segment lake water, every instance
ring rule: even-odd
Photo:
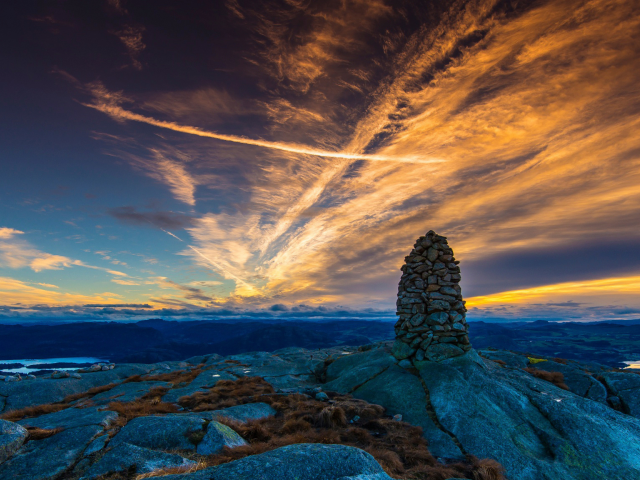
[[[57,363],[87,364],[102,363],[108,363],[108,360],[92,357],[64,357],[63,358],[29,359],[0,360],[0,364],[13,364],[24,365],[24,366],[13,368],[2,368],[0,370],[4,372],[26,374],[30,373],[33,371],[46,369],[49,370],[74,370],[80,367],[73,367],[53,368],[49,367],[43,368],[42,365]]]
[[[640,360],[635,360],[633,361],[626,361],[623,363],[625,363],[628,365],[624,368],[636,369],[640,369]]]

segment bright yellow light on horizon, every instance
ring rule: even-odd
[[[526,303],[530,300],[542,298],[546,296],[562,294],[578,294],[582,296],[590,294],[592,295],[603,294],[640,294],[640,276],[632,276],[628,277],[617,277],[577,282],[568,282],[510,291],[502,292],[485,296],[478,296],[469,298],[466,303],[467,307],[480,307],[493,304],[509,304]]]

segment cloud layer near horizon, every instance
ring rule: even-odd
[[[168,274],[135,272],[115,283],[129,289],[126,300],[158,307],[207,308],[263,308],[275,303],[393,308],[399,266],[416,238],[431,228],[447,236],[462,264],[463,291],[478,314],[506,305],[512,315],[535,312],[534,304],[571,304],[573,314],[591,318],[590,307],[638,308],[640,253],[630,249],[626,258],[574,270],[571,285],[601,285],[595,297],[567,287],[566,269],[540,277],[523,269],[515,289],[509,277],[510,266],[499,259],[562,251],[577,264],[590,261],[582,246],[637,242],[640,200],[640,7],[632,2],[608,0],[554,2],[527,1],[514,8],[496,0],[442,3],[424,11],[410,2],[358,1],[302,5],[292,2],[273,2],[256,8],[228,1],[225,20],[240,41],[234,61],[194,48],[199,59],[217,64],[221,77],[198,77],[192,85],[133,81],[133,73],[124,71],[116,78],[97,81],[100,72],[58,71],[75,89],[81,103],[111,121],[92,137],[108,156],[125,161],[142,181],[156,182],[179,207],[159,210],[125,201],[106,210],[111,217],[130,226],[156,227],[157,235],[172,244],[176,262],[187,260],[192,269],[178,282]],[[144,36],[158,28],[130,5],[120,15],[129,26],[110,31],[122,41],[137,76],[154,69],[164,45]],[[12,248],[28,249],[13,241],[4,251],[4,264],[59,269],[68,257],[18,256]],[[136,295],[135,286],[156,285],[160,290]],[[602,285],[626,285],[622,296]],[[173,59],[173,68],[194,68]],[[195,285],[211,276],[216,284]]]

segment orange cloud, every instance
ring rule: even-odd
[[[364,81],[338,87],[320,81],[350,58],[337,43],[358,44],[364,31],[342,11],[325,12],[295,49],[287,44],[278,23],[265,17],[259,34],[271,41],[259,54],[268,61],[272,77],[297,93],[293,98],[271,98],[263,103],[272,128],[296,138],[307,135],[325,148],[312,148],[295,143],[254,140],[147,117],[121,107],[128,99],[103,87],[94,89],[95,104],[87,105],[120,120],[130,120],[189,135],[263,147],[265,154],[245,160],[254,167],[241,188],[248,198],[241,211],[203,214],[188,230],[193,246],[179,253],[241,286],[250,284],[260,298],[392,306],[400,263],[417,236],[432,228],[448,236],[458,258],[464,260],[498,255],[506,251],[549,248],[607,236],[626,238],[637,236],[637,220],[640,209],[640,83],[640,57],[635,39],[640,28],[640,17],[633,2],[592,0],[542,3],[512,15],[500,15],[497,1],[478,1],[475,8],[452,10],[441,25],[416,30],[403,44],[378,87],[366,91],[367,71],[353,75]],[[206,188],[214,181],[192,171],[214,169],[221,161],[218,146],[202,143],[197,146],[211,155],[192,156],[186,161],[149,167],[176,197],[193,206],[196,185]],[[529,289],[473,299],[469,302],[535,301],[548,295],[578,294],[577,288],[596,289],[600,296],[616,295],[616,289],[591,280]],[[368,92],[360,115],[346,116],[338,99],[345,90]],[[372,28],[374,19],[388,14],[379,4],[362,29]],[[179,115],[182,110],[160,104],[157,111]],[[354,119],[331,128],[326,126],[338,118]],[[634,285],[630,277],[617,285]],[[636,290],[621,290],[631,296]]]
[[[40,251],[28,242],[15,236],[24,234],[25,233],[11,228],[3,227],[0,230],[0,267],[16,269],[26,267],[30,267],[33,271],[38,272],[45,270],[58,270],[75,266],[79,266],[104,271],[110,274],[120,276],[128,276],[125,273],[105,268],[89,265],[79,260],[74,260],[66,256],[56,255]]]
[[[51,306],[70,305],[81,305],[89,303],[122,303],[121,296],[113,293],[105,293],[90,295],[85,295],[66,292],[52,291],[32,286],[25,282],[7,277],[0,277],[0,295],[3,305],[20,305],[24,306],[37,305],[47,305]]]
[[[96,94],[96,103],[84,105],[102,112],[117,120],[127,120],[139,122],[174,131],[229,142],[260,147],[292,153],[339,159],[362,160],[385,162],[395,162],[425,164],[439,163],[445,160],[417,155],[397,156],[374,155],[346,152],[335,152],[311,148],[299,145],[259,140],[207,131],[197,127],[182,125],[176,123],[159,120],[126,110],[109,100],[114,94],[109,93],[104,99]]]

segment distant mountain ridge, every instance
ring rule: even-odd
[[[189,356],[213,353],[229,355],[251,350],[271,351],[288,347],[321,348],[343,345],[356,345],[388,339],[393,335],[392,323],[365,321],[336,322],[265,322],[259,321],[235,323],[226,323],[214,321],[167,321],[160,319],[151,319],[133,323],[105,322],[84,322],[55,325],[0,325],[0,360],[89,356],[103,358],[116,362],[149,363],[181,359]]]
[[[149,363],[178,360],[191,356],[213,353],[231,355],[251,350],[272,351],[289,347],[313,349],[366,344],[393,338],[393,322],[360,320],[340,321],[316,321],[248,320],[237,323],[201,320],[187,321],[169,321],[161,319],[150,319],[137,322],[83,322],[52,325],[0,325],[0,360],[89,356],[103,358],[116,362]],[[469,337],[476,348],[495,348],[524,352],[532,351],[546,355],[588,362],[595,362],[621,368],[625,361],[640,360],[640,325],[633,322],[562,323],[542,321],[508,324],[477,321],[470,323]]]

